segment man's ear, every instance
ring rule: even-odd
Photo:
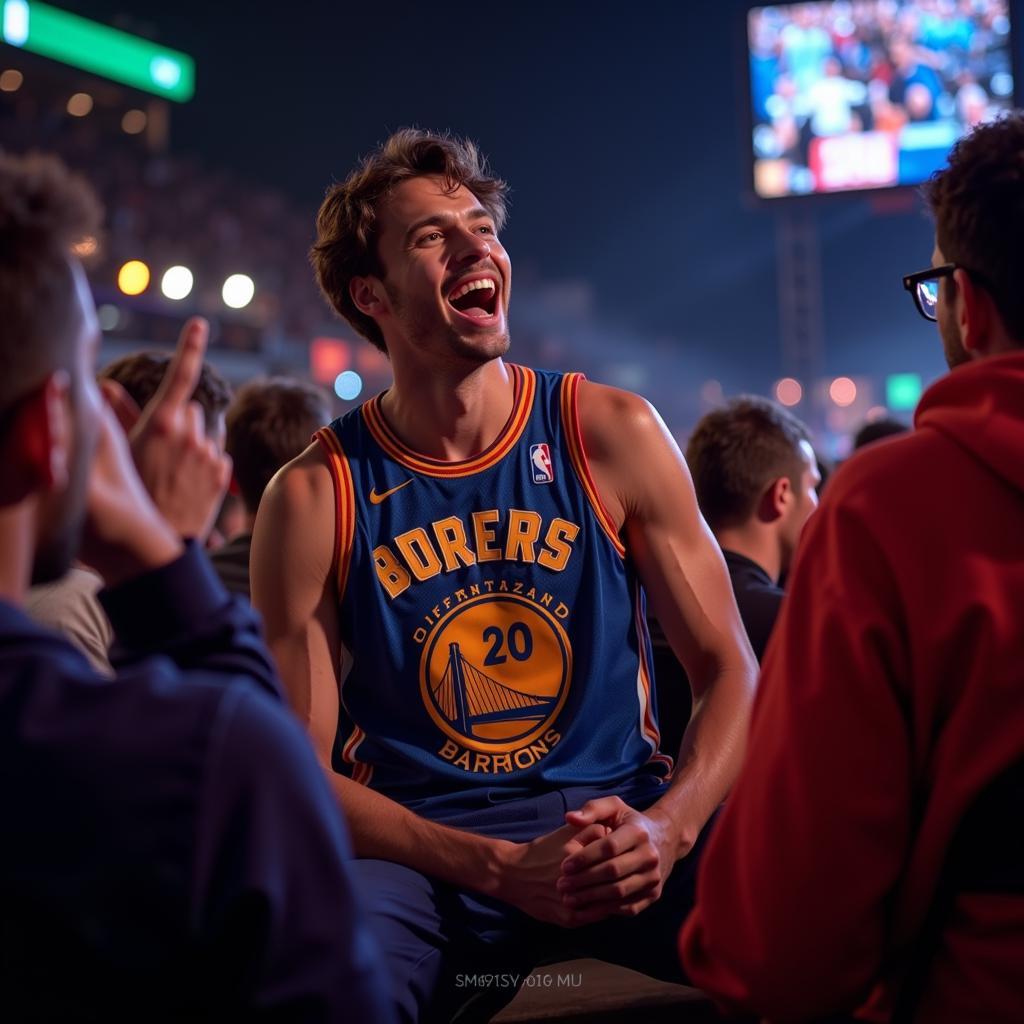
[[[14,504],[33,494],[62,490],[67,485],[73,440],[70,419],[70,380],[66,371],[58,370],[51,374],[37,390],[22,400],[17,407],[2,445],[2,455],[5,468],[0,495],[0,504]]]
[[[757,513],[760,521],[768,523],[773,522],[781,517],[786,511],[792,498],[792,488],[789,479],[784,476],[771,482],[763,493],[758,506]]]
[[[976,283],[966,271],[958,269],[953,275],[961,300],[958,306],[957,316],[961,342],[965,351],[972,353],[982,352],[992,334],[993,324],[993,317],[997,315],[990,295],[987,290]]]
[[[350,282],[349,289],[351,299],[361,313],[367,316],[374,317],[380,316],[387,308],[386,295],[382,284],[379,279],[371,276],[353,278]]]

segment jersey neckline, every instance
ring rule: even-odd
[[[521,438],[530,416],[536,389],[536,378],[533,369],[509,362],[508,366],[513,378],[513,405],[510,415],[494,440],[485,450],[469,459],[454,462],[430,458],[414,451],[403,444],[388,426],[380,408],[384,392],[363,404],[362,411],[363,419],[372,437],[388,456],[407,468],[422,475],[441,478],[451,478],[467,476],[492,467],[502,460]]]

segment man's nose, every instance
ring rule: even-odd
[[[459,233],[455,249],[456,258],[461,262],[477,261],[490,255],[491,249],[488,238],[475,229],[462,229]]]

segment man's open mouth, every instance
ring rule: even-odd
[[[492,277],[479,277],[462,282],[449,293],[448,302],[460,315],[473,319],[486,320],[494,316],[496,312],[498,289],[496,280]]]

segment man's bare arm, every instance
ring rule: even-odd
[[[613,827],[627,826],[620,837],[615,831],[566,865],[574,879],[568,890],[591,888],[590,897],[614,901],[632,897],[630,912],[637,912],[661,893],[655,876],[664,881],[674,861],[689,851],[709,817],[722,801],[739,773],[758,668],[741,622],[723,558],[698,509],[689,474],[677,445],[652,407],[634,394],[586,383],[579,394],[580,423],[592,473],[612,522],[622,531],[653,610],[690,679],[694,699],[693,714],[684,735],[674,776],[666,794],[641,817],[617,799],[597,801],[566,819],[579,826],[602,820]],[[606,864],[617,857],[646,880],[630,892],[617,871]],[[646,844],[658,847],[657,866],[636,852]]]
[[[339,713],[339,668],[341,651],[337,592],[333,577],[335,526],[335,499],[329,470],[316,444],[283,469],[270,484],[261,503],[255,527],[250,565],[253,604],[264,618],[268,645],[276,660],[293,709],[309,731],[316,753],[346,814],[357,856],[390,860],[449,883],[506,899],[538,918],[572,924],[572,913],[563,906],[554,885],[562,859],[605,830],[599,825],[573,841],[577,829],[568,827],[527,845],[486,838],[429,822],[388,798],[335,772],[331,761]]]

